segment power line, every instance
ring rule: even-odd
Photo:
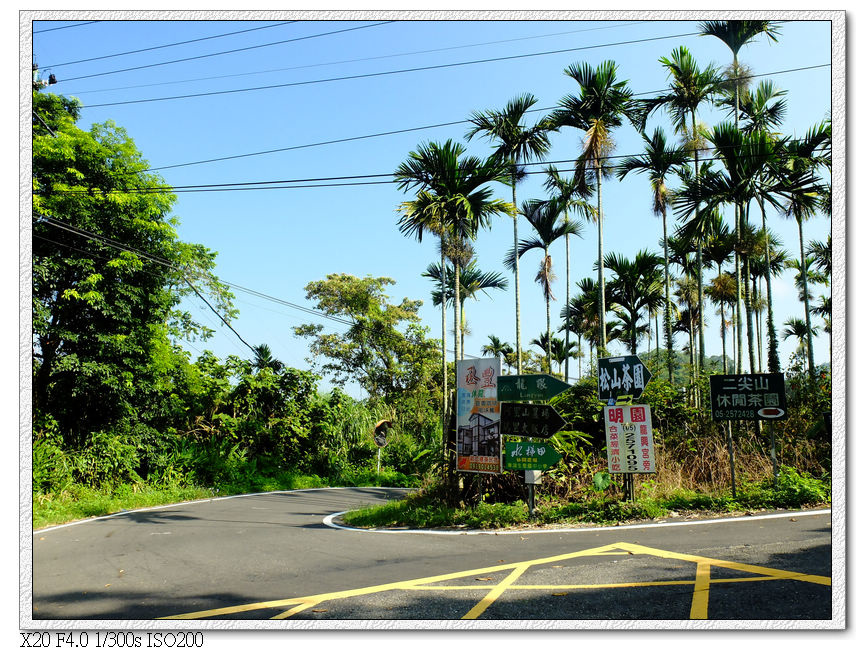
[[[334,65],[339,65],[415,55],[426,54],[470,48],[482,47],[513,42],[573,34],[599,30],[640,25],[642,21],[623,23],[607,26],[522,37],[447,47],[352,59],[278,68],[249,72],[193,78],[189,79],[133,85],[114,88],[77,91],[69,91],[69,95],[76,95],[92,93],[109,92],[139,88],[181,84],[196,82],[266,74]]]
[[[395,21],[386,21],[378,23],[348,28],[339,30],[300,37],[274,42],[240,48],[168,61],[149,64],[105,72],[86,75],[64,79],[65,82],[133,71],[174,64],[184,62],[246,51],[310,39],[364,29],[388,24]],[[142,100],[145,101],[155,101],[153,100]]]
[[[148,168],[140,171],[142,172],[163,170],[225,161],[315,147],[349,142],[431,129],[470,123],[468,119],[454,121],[376,133],[292,146],[207,159]],[[831,67],[831,64],[818,64],[816,65],[751,75],[742,78],[754,79],[774,75],[783,74],[827,67]],[[635,93],[634,96],[654,95],[667,89],[658,90]],[[553,110],[558,107],[546,107],[535,109],[531,109],[527,112],[543,112]]]
[[[392,184],[396,182],[392,173],[369,174],[257,181],[152,187],[135,187],[105,190],[105,194],[148,194],[169,192],[176,193],[286,189],[296,189],[326,187],[345,187]],[[573,163],[573,159],[541,161],[522,163],[521,167],[544,166]],[[644,156],[645,152],[634,154],[620,154],[605,156],[600,160],[609,161]],[[66,194],[90,194],[90,188],[54,190],[55,193]],[[697,149],[697,153],[717,153],[730,147],[708,147]],[[546,169],[525,171],[526,175],[542,174],[546,173]],[[789,139],[789,142],[800,142],[803,138]],[[359,180],[377,178],[389,180]]]
[[[333,82],[369,78],[399,74],[440,69],[527,58],[624,45],[631,45],[640,43],[699,35],[699,32],[624,41],[620,42],[541,52],[484,59],[395,70],[302,81],[247,88],[182,95],[88,105],[86,108],[93,108],[155,102],[239,93]]]
[[[36,34],[50,32],[65,29],[84,26],[96,23],[103,22],[103,21],[94,20],[70,25],[66,25],[57,27],[40,30],[34,30],[32,34]]]
[[[299,21],[286,21],[273,24],[226,33],[204,37],[178,42],[155,46],[128,51],[105,55],[72,61],[52,64],[45,67],[56,68],[71,65],[140,53],[199,42],[245,33],[281,26],[298,22]]]

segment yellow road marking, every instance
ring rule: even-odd
[[[470,620],[478,618],[495,600],[531,566],[532,562],[526,562],[514,570],[503,580],[498,585],[494,586],[484,598],[463,617],[463,619]]]
[[[271,620],[283,620],[323,602],[397,590],[488,591],[486,595],[464,615],[462,619],[476,619],[485,611],[507,590],[540,590],[559,591],[563,589],[579,590],[694,585],[690,615],[692,619],[707,619],[710,588],[711,584],[782,580],[793,580],[829,586],[832,578],[669,551],[623,542],[619,542],[585,550],[543,558],[395,582],[348,590],[206,610],[164,617],[158,620],[196,619],[224,616],[257,610],[290,607],[275,616]],[[515,583],[529,569],[536,566],[552,564],[576,558],[608,555],[645,555],[695,564],[695,579],[689,580],[652,581],[601,584],[551,585],[520,585]],[[483,584],[459,585],[433,584],[484,574],[496,574],[505,571],[510,571],[499,583],[492,585]],[[711,567],[731,569],[758,575],[749,577],[711,579]]]
[[[708,605],[710,582],[711,562],[698,562],[696,569],[696,578],[694,582],[694,591],[690,613],[690,620],[699,619],[704,620],[708,618]]]

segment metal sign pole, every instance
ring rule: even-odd
[[[732,432],[732,421],[728,420],[727,423],[727,442],[730,467],[732,490],[732,495],[735,500],[736,497],[736,483],[734,461],[734,450]]]
[[[768,424],[771,440],[771,455],[773,470],[773,486],[777,486],[778,470],[776,448],[774,422],[770,420]]]

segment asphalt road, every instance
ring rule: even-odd
[[[60,620],[67,629],[75,621],[159,619],[209,621],[248,619],[273,621],[348,620],[545,620],[549,621],[630,620],[814,621],[814,627],[832,628],[831,516],[829,511],[706,521],[669,520],[669,525],[479,534],[357,531],[339,528],[335,513],[401,496],[405,491],[391,488],[345,488],[273,493],[208,500],[128,513],[33,532],[32,622]]]

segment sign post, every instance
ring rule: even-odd
[[[546,401],[570,388],[569,384],[547,374],[532,375],[506,375],[498,378],[497,398],[500,402],[500,435],[547,439],[567,423],[549,404],[529,404],[512,402]],[[534,515],[534,486],[541,481],[542,469],[548,469],[562,458],[552,447],[530,443],[505,443],[504,469],[524,470],[528,494],[528,505],[530,517]]]
[[[774,431],[774,421],[787,418],[786,392],[783,373],[768,373],[762,374],[712,375],[710,379],[710,404],[713,421],[727,421],[727,442],[731,471],[732,493],[736,498],[736,490],[733,443],[732,436],[732,420],[767,421],[770,430],[771,444],[771,456],[773,464],[773,480],[777,481],[778,473]]]
[[[627,405],[631,404],[642,395],[643,390],[653,376],[637,355],[624,355],[626,356],[598,358],[598,398],[610,407],[617,405]],[[617,470],[623,473],[623,488],[627,494],[630,501],[635,500],[633,472],[629,471]],[[613,457],[608,439],[608,459]],[[607,435],[610,436],[610,423],[607,422]],[[648,413],[648,406],[643,405]],[[652,422],[649,417],[649,428]]]

